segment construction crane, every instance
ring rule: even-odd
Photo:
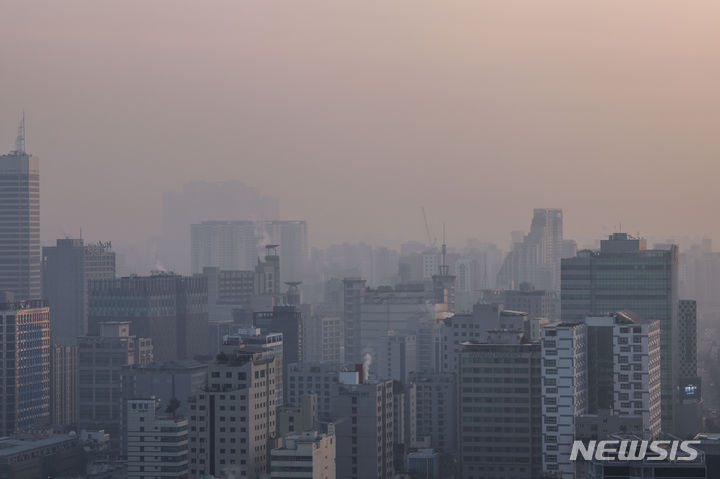
[[[429,245],[434,248],[437,242],[437,238],[433,239],[431,235],[429,224],[427,217],[425,208],[421,206],[424,222],[426,232],[428,240]]]

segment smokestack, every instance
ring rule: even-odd
[[[358,378],[358,382],[359,384],[363,384],[364,374],[363,368],[364,370],[364,368],[362,363],[356,363],[355,368]]]

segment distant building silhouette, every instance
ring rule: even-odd
[[[560,287],[560,263],[565,247],[563,240],[563,220],[562,209],[534,209],[530,232],[519,242],[514,242],[512,250],[506,257],[498,276],[497,283],[498,288],[507,289],[517,289],[521,283],[527,282],[532,284],[538,289],[557,291]]]

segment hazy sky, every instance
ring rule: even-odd
[[[28,150],[41,158],[43,239],[84,231],[87,238],[118,240],[156,235],[160,230],[161,193],[191,180],[240,180],[279,200],[283,218],[309,220],[312,244],[362,240],[394,246],[405,240],[425,238],[420,207],[425,206],[437,235],[444,220],[452,242],[473,236],[507,245],[510,230],[528,229],[533,207],[563,207],[566,237],[597,238],[621,222],[625,230],[652,235],[720,235],[717,217],[720,143],[720,1],[610,0],[591,2],[574,0],[326,1],[8,1],[0,0],[0,152],[12,149],[21,110],[28,118]]]

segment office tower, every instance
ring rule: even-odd
[[[280,437],[290,434],[309,432],[318,430],[319,424],[318,398],[317,394],[310,394],[301,396],[299,406],[284,406],[278,407],[276,412],[277,432],[277,436]]]
[[[119,447],[121,427],[121,375],[124,367],[130,365],[146,366],[153,361],[153,346],[151,340],[130,335],[130,322],[104,322],[99,324],[99,335],[78,337],[78,360],[79,364],[78,379],[79,394],[78,398],[79,410],[78,424],[80,429],[95,430],[103,429],[109,434],[114,447]]]
[[[200,273],[204,267],[213,266],[225,270],[250,270],[254,268],[257,258],[261,253],[260,249],[269,244],[277,245],[279,250],[279,260],[283,266],[283,278],[288,281],[303,281],[307,271],[309,256],[307,225],[305,221],[205,221],[191,225],[192,273]]]
[[[338,364],[341,362],[341,355],[343,338],[342,335],[342,320],[340,314],[328,313],[322,311],[303,317],[303,360],[309,362],[316,362]]]
[[[411,331],[396,331],[392,330],[388,332],[384,342],[381,342],[376,354],[371,372],[372,376],[378,379],[391,379],[407,383],[410,374],[418,370],[417,361],[418,355],[423,353],[417,349],[417,336]]]
[[[678,403],[676,407],[675,434],[680,437],[691,437],[702,429],[702,411],[701,380],[698,375],[697,362],[697,303],[693,300],[680,300],[678,306],[679,313],[678,318],[677,350],[678,358]]]
[[[438,325],[436,333],[438,339],[432,354],[436,359],[436,364],[430,369],[440,372],[456,372],[458,365],[458,356],[462,348],[462,343],[469,341],[484,342],[487,338],[488,331],[500,328],[500,314],[504,307],[500,304],[494,304],[476,303],[473,307],[473,313],[456,314],[441,321]],[[425,349],[424,354],[430,354]]]
[[[145,398],[154,397],[157,401],[160,408],[166,408],[173,398],[179,401],[175,413],[181,416],[188,416],[189,410],[189,399],[205,387],[207,372],[207,365],[193,360],[185,360],[181,361],[155,362],[148,364],[134,364],[123,367],[120,378],[123,401],[134,398]]]
[[[679,313],[678,326],[678,346],[679,378],[689,380],[697,380],[697,303],[693,300],[680,300],[678,304]]]
[[[625,233],[614,233],[606,240],[602,240],[600,251],[581,250],[576,257],[562,260],[561,318],[567,321],[581,321],[587,316],[600,316],[615,311],[629,310],[643,318],[660,321],[661,343],[661,366],[662,430],[670,433],[675,429],[674,411],[678,401],[677,387],[680,364],[677,351],[678,329],[678,247],[673,245],[668,249],[646,249],[646,241],[641,238],[635,238]]]
[[[458,455],[460,459],[461,477],[468,479],[499,478],[535,478],[540,476],[542,470],[541,391],[541,348],[539,342],[526,342],[520,332],[495,330],[489,335],[486,343],[465,342],[459,355],[458,378]]]
[[[135,336],[152,339],[155,360],[164,361],[183,359],[191,359],[199,355],[208,354],[207,278],[201,276],[185,277],[169,273],[162,273],[149,276],[133,276],[110,280],[95,280],[89,282],[89,334],[97,334],[99,323],[107,321],[130,321],[130,333]]]
[[[76,424],[77,420],[78,394],[78,352],[76,344],[72,346],[56,345],[51,348],[50,371],[50,393],[51,425],[64,427]]]
[[[557,291],[560,287],[560,263],[563,251],[563,238],[562,209],[534,209],[530,232],[519,242],[514,243],[511,251],[506,257],[498,276],[497,282],[499,287],[505,289],[517,289],[523,283],[529,283],[542,290]]]
[[[339,382],[341,368],[339,364],[309,363],[304,361],[303,363],[287,364],[287,378],[285,390],[287,397],[286,405],[300,407],[303,396],[315,394],[318,398],[318,413],[320,418],[327,419],[331,417],[333,409],[336,389],[335,385]],[[358,374],[353,368],[353,373]]]
[[[115,253],[111,251],[110,242],[85,245],[82,239],[57,239],[55,247],[43,247],[42,277],[43,281],[43,296],[48,302],[51,308],[51,331],[53,343],[62,344],[74,344],[79,336],[87,334],[88,305],[87,284],[88,280],[109,280],[115,278]]]
[[[414,403],[415,417],[415,423],[414,427],[416,444],[448,453],[454,453],[457,449],[458,403],[458,393],[455,373],[438,373],[418,372],[411,375],[410,383],[415,389],[415,399]]]
[[[587,326],[582,323],[562,323],[542,329],[542,406],[543,410],[542,437],[542,450],[543,472],[556,475],[561,479],[575,479],[575,463],[569,460],[575,433],[575,417],[587,413],[587,369]]]
[[[0,303],[0,379],[0,383],[4,385],[0,399],[0,436],[6,436],[48,425],[50,421],[50,363],[51,359],[49,309],[43,300],[28,300],[24,301]],[[6,299],[12,300],[12,294],[8,294]]]
[[[358,384],[338,384],[338,395],[334,406],[333,415],[337,420],[335,424],[335,436],[337,441],[336,456],[337,477],[352,479],[388,479],[394,477],[393,420],[393,381],[382,381]]]
[[[6,155],[0,155],[0,194],[2,198],[0,202],[0,292],[12,292],[18,300],[41,298],[41,257],[40,234],[40,198],[39,159],[25,152],[24,119],[20,126],[15,150]]]
[[[157,410],[159,406],[155,397],[145,399],[131,399],[124,403],[123,455],[127,458],[127,479],[168,478],[187,479],[189,471],[188,450],[188,422],[186,418],[176,417],[170,410],[164,415]]]
[[[506,309],[527,312],[530,318],[541,318],[558,319],[560,316],[560,296],[558,292],[554,291],[540,290],[536,289],[529,283],[522,283],[517,290],[485,290],[481,292],[480,299],[485,302],[496,303],[503,304]]]
[[[306,432],[304,433],[287,435],[282,440],[282,446],[271,450],[271,472],[270,477],[279,479],[290,477],[300,479],[336,479],[336,441],[333,435],[320,434],[316,432]]]
[[[275,440],[276,422],[275,372],[276,361],[271,352],[260,348],[242,348],[228,347],[208,366],[208,380],[206,388],[195,396],[190,406],[190,478],[199,478],[207,475],[245,477],[253,479],[264,477],[268,472],[269,452]]]

